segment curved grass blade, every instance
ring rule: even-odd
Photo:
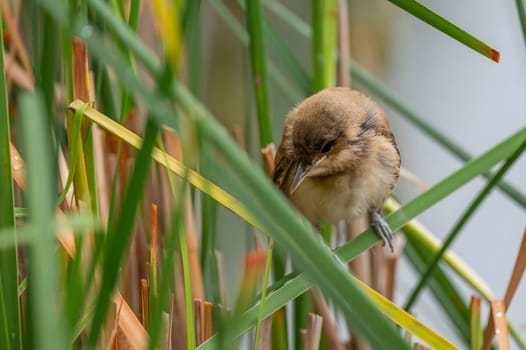
[[[429,281],[429,289],[433,296],[438,302],[450,321],[459,338],[463,341],[464,346],[468,346],[469,336],[469,314],[463,298],[458,292],[456,287],[445,273],[441,266],[438,266],[436,271]],[[422,272],[429,260],[430,253],[425,246],[418,240],[407,235],[407,243],[404,249],[404,253],[418,274]],[[404,233],[408,231],[404,227]]]
[[[402,9],[418,18],[472,49],[486,57],[496,62],[499,62],[500,56],[499,52],[454,24],[445,19],[415,0],[387,0],[389,1]]]
[[[182,178],[188,173],[187,180],[191,185],[205,193],[225,207],[238,215],[246,221],[258,229],[261,229],[261,225],[257,221],[238,200],[213,183],[204,178],[198,173],[186,167],[185,165],[169,155],[163,152],[159,148],[154,147],[152,153],[152,158],[159,164],[167,168],[178,176]],[[89,107],[84,112],[84,116],[88,118],[112,134],[118,137],[136,149],[140,149],[143,141],[139,136],[114,121],[110,118],[97,111],[96,109]],[[70,104],[69,108],[75,111],[79,109],[84,104],[80,101],[75,101]]]
[[[267,71],[267,61],[265,51],[265,45],[263,31],[263,18],[261,4],[260,0],[246,0],[246,15],[249,37],[249,46],[253,84],[256,100],[259,129],[260,147],[263,148],[273,142],[272,121],[270,114],[268,74]]]
[[[517,11],[517,12],[521,26],[523,38],[526,44],[526,13],[523,0],[515,0]]]
[[[364,284],[356,278],[351,276],[351,277],[384,313],[390,317],[393,321],[428,343],[429,345],[433,344],[435,349],[457,349],[450,342],[433,331],[399,307]],[[297,275],[289,279],[280,287],[276,289],[267,297],[263,313],[264,318],[268,317],[288,303],[289,301],[297,298],[311,288],[310,283],[301,275]],[[242,316],[240,322],[233,331],[239,336],[254,326],[258,316],[260,306],[259,302],[248,309]],[[212,337],[210,340],[201,345],[198,349],[203,350],[214,349],[216,345],[216,337]]]
[[[455,225],[451,232],[447,236],[440,249],[433,258],[422,275],[419,281],[406,302],[404,309],[408,310],[413,305],[428,279],[442,258],[445,252],[449,247],[472,215],[491,191],[495,185],[504,175],[523,152],[526,147],[526,141],[521,144],[507,160],[495,175],[485,186],[479,194],[473,201],[466,210]]]

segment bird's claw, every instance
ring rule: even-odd
[[[391,229],[386,222],[378,212],[374,212],[371,217],[371,224],[373,228],[379,236],[383,239],[384,243],[389,246],[391,252],[394,252],[393,244],[392,242],[394,238],[393,233]]]

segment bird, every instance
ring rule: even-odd
[[[349,220],[367,216],[374,230],[393,251],[393,232],[380,214],[384,203],[391,193],[399,177],[401,160],[396,141],[384,112],[376,102],[360,92],[344,87],[335,87],[322,90],[304,100],[287,114],[280,144],[274,158],[275,167],[271,179],[292,203],[314,226],[319,228],[321,223],[336,224],[342,220]]]

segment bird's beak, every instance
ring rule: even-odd
[[[308,173],[310,169],[310,166],[305,168],[305,167],[300,163],[297,168],[290,186],[290,193],[292,194],[303,180]]]
[[[300,163],[297,168],[290,186],[290,194],[292,194],[296,191],[299,186],[309,175],[312,171],[316,169],[319,163],[324,159],[325,159],[325,156],[315,161],[311,164],[307,166],[304,166],[304,165]]]

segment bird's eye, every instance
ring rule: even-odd
[[[326,154],[326,153],[330,152],[335,142],[334,140],[326,142],[322,148],[321,152],[322,154]]]

